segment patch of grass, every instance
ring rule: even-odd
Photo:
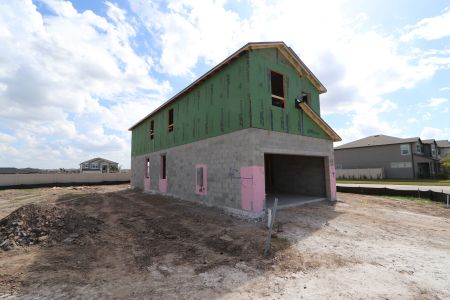
[[[290,241],[285,237],[280,236],[277,234],[273,233],[272,236],[271,241],[272,247],[273,247],[278,251],[286,249],[291,245]]]
[[[435,186],[450,186],[450,180],[434,180],[432,179],[428,180],[424,179],[420,180],[364,180],[342,179],[338,179],[337,182],[338,183],[363,184],[375,184],[398,185],[411,185],[426,186],[430,185]]]
[[[417,203],[429,204],[433,203],[435,204],[438,202],[434,202],[429,199],[425,198],[421,198],[406,196],[381,196],[384,198],[394,200],[398,200],[413,201]]]
[[[62,201],[67,200],[74,198],[81,195],[78,194],[69,192],[70,193],[61,194],[63,195],[58,196],[58,201]]]

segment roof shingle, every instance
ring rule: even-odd
[[[420,137],[406,138],[400,138],[384,135],[374,135],[357,140],[346,144],[341,145],[335,148],[337,150],[342,149],[355,148],[364,147],[377,146],[395,144],[408,143],[420,141]]]

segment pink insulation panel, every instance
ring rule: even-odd
[[[148,178],[144,177],[144,191],[150,191],[151,187],[150,180],[150,178]]]
[[[166,193],[167,191],[167,178],[165,179],[159,178],[159,191],[163,193]]]
[[[241,205],[243,210],[255,212],[260,212],[264,209],[265,191],[265,183],[264,166],[248,166],[240,168],[241,186]]]

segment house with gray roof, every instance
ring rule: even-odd
[[[444,158],[449,152],[450,154],[450,142],[447,140],[437,140],[436,142],[438,149],[438,155],[442,158]]]
[[[112,173],[117,172],[119,171],[118,164],[118,163],[113,161],[98,157],[80,163],[80,172],[83,173]]]
[[[440,157],[438,151],[438,144],[434,139],[426,140],[422,140],[418,137],[406,138],[401,138],[384,135],[376,135],[367,137],[334,148],[336,169],[359,169],[382,168],[385,178],[391,179],[400,178],[428,178],[437,175],[440,171]]]

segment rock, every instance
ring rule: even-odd
[[[48,239],[48,235],[44,235],[44,236],[37,237],[39,238],[37,239],[39,242],[43,242],[47,240]]]
[[[278,233],[283,232],[283,224],[281,223],[277,223],[277,227],[276,230]]]
[[[4,241],[1,245],[2,245],[1,248],[6,251],[12,250],[16,248],[16,243],[12,240],[8,239]]]
[[[226,234],[224,235],[223,235],[219,238],[222,240],[228,242],[232,242],[234,239],[228,235]]]
[[[72,243],[74,239],[69,237],[65,239],[62,241],[65,243]]]
[[[157,269],[163,276],[169,276],[172,270],[169,268],[165,266],[159,265],[158,264]]]
[[[79,234],[77,233],[73,233],[69,235],[69,237],[74,239],[79,237]]]

